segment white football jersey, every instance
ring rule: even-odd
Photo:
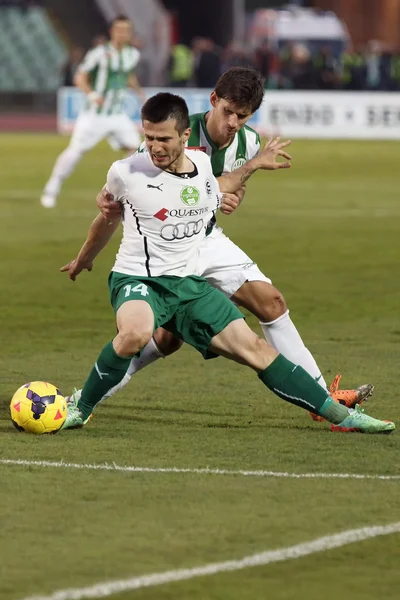
[[[202,151],[186,150],[186,154],[195,166],[194,172],[181,176],[162,170],[154,165],[147,151],[136,154],[128,158],[114,163],[109,171],[107,179],[107,188],[123,206],[123,236],[113,271],[129,275],[148,276],[172,275],[181,277],[199,274],[198,255],[199,246],[205,238],[207,227],[219,205],[220,199],[219,186],[212,172],[210,159]]]

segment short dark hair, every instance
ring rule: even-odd
[[[261,74],[254,69],[241,67],[232,67],[222,74],[215,87],[215,91],[218,97],[235,104],[240,107],[248,107],[253,114],[258,109],[262,102],[264,94],[264,88],[265,82]]]
[[[185,130],[190,127],[189,114],[188,108],[184,99],[180,96],[165,92],[161,92],[148,99],[143,106],[141,112],[141,116],[142,120],[146,120],[152,123],[160,123],[172,119],[176,119],[176,128],[181,136]]]
[[[111,27],[117,22],[121,21],[130,22],[130,18],[123,14],[120,14],[113,18],[113,19],[110,24],[110,28]]]

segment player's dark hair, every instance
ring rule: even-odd
[[[130,18],[123,14],[119,14],[111,21],[110,26],[111,27],[117,22],[123,21],[126,22],[130,22]]]
[[[240,107],[245,107],[250,109],[253,114],[260,106],[262,102],[264,94],[264,88],[265,82],[261,74],[254,69],[241,67],[232,67],[222,74],[215,87],[215,91],[217,96]]]
[[[146,120],[152,123],[160,123],[172,119],[176,119],[176,128],[181,136],[185,130],[190,127],[189,114],[187,105],[184,99],[180,96],[165,92],[161,92],[148,99],[143,106],[141,112],[141,116],[142,120]]]

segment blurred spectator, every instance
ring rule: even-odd
[[[365,61],[362,52],[356,52],[344,52],[341,56],[341,87],[346,90],[361,90],[365,85]]]
[[[398,49],[395,53],[394,51],[391,56],[390,67],[391,89],[394,91],[400,91],[400,52]]]
[[[301,90],[316,89],[317,83],[316,71],[311,57],[311,53],[305,45],[297,43],[291,45],[284,49],[282,67],[282,73],[284,82],[282,86]]]
[[[60,69],[61,78],[63,86],[74,86],[74,76],[77,69],[83,58],[85,53],[83,48],[79,47],[73,47],[70,51],[69,56],[67,62],[62,65]]]
[[[326,45],[321,47],[314,57],[314,66],[316,71],[317,85],[318,89],[327,90],[338,88],[340,84],[339,67],[338,61],[334,55],[330,46]]]
[[[223,53],[223,59],[222,70],[223,72],[227,70],[232,67],[237,67],[254,68],[254,63],[246,51],[243,45],[238,42],[232,41],[225,49]]]
[[[179,43],[172,46],[169,64],[169,73],[170,85],[173,87],[186,87],[193,78],[194,66],[194,59],[192,50],[183,43]]]
[[[371,40],[368,45],[365,59],[366,65],[366,88],[371,91],[385,91],[391,89],[391,56],[389,52],[383,50],[382,45],[379,41]]]
[[[195,69],[195,82],[197,87],[202,88],[213,88],[221,73],[221,61],[219,52],[213,40],[206,38],[197,38],[194,43]]]
[[[279,62],[279,57],[271,50],[269,42],[267,38],[265,38],[260,47],[256,49],[254,56],[254,67],[261,73],[264,78],[266,83],[266,87],[270,88],[274,88],[278,86]]]
[[[379,42],[375,41],[369,41],[368,47],[365,59],[366,65],[366,86],[371,90],[376,90],[380,88],[381,76],[381,57],[380,46]]]

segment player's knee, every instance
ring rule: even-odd
[[[182,340],[178,338],[170,332],[164,329],[160,328],[155,332],[153,336],[156,343],[159,349],[163,354],[164,356],[168,356],[180,349],[183,344]]]
[[[258,371],[262,371],[266,369],[273,361],[277,357],[277,352],[263,339],[256,337],[253,342],[253,346],[251,351],[252,357],[252,363],[253,364],[249,365]]]
[[[123,330],[118,333],[117,338],[118,353],[121,355],[128,356],[135,354],[145,347],[151,339],[153,330],[145,326],[141,327],[138,327],[133,330]]]
[[[259,306],[259,317],[262,322],[267,323],[275,320],[287,312],[287,305],[285,300],[282,294],[275,287],[271,285],[268,290],[263,303]]]

